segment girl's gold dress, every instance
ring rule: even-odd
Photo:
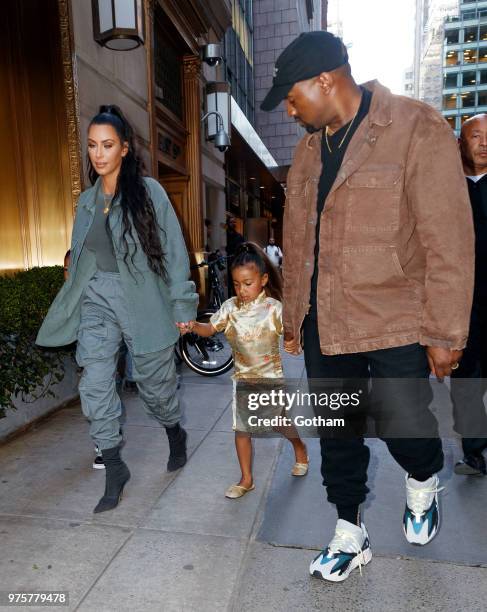
[[[280,301],[267,296],[264,289],[255,300],[245,303],[240,302],[235,296],[223,303],[219,311],[212,315],[210,322],[217,332],[223,331],[233,351],[235,368],[234,381],[242,379],[277,378],[283,378],[282,364],[279,349],[279,339],[283,332],[282,323],[282,305]],[[236,386],[234,383],[233,406],[233,425],[236,429]]]

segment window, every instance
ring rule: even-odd
[[[178,117],[182,120],[183,99],[181,61],[181,54],[172,32],[168,29],[167,18],[162,10],[156,9],[154,28],[154,54],[155,76],[155,96],[161,103]]]
[[[479,63],[483,63],[487,62],[487,48],[483,48],[479,49],[479,60],[478,58]]]
[[[481,70],[479,73],[479,83],[482,84],[487,84],[487,70]]]
[[[472,42],[476,42],[478,38],[478,26],[474,26],[472,27],[465,28],[464,35],[464,41],[465,43]]]
[[[454,94],[450,95],[447,95],[443,96],[443,109],[445,110],[449,110],[456,109],[456,106],[457,96]]]
[[[456,120],[455,116],[450,116],[445,118],[448,123],[453,130],[455,130],[456,124],[455,126]]]
[[[458,72],[453,72],[455,73],[449,73],[445,75],[444,80],[444,88],[452,88],[457,87],[457,80]]]
[[[475,19],[476,17],[476,11],[467,11],[462,13],[462,19],[465,20]]]
[[[445,39],[447,44],[457,44],[459,41],[459,30],[457,29],[453,29],[451,30],[446,30],[445,33]]]
[[[471,87],[475,85],[476,83],[476,72],[474,71],[467,71],[462,73],[462,86],[465,87]]]
[[[479,91],[478,94],[478,106],[487,106],[487,91]]]
[[[474,107],[475,105],[475,93],[473,92],[467,92],[469,93],[464,93],[460,95],[461,101],[461,107],[464,108]]]
[[[252,0],[232,0],[232,27],[227,29],[225,36],[225,63],[227,79],[231,86],[231,94],[251,123],[254,122],[255,113],[253,63],[253,45],[252,18]]]
[[[468,48],[463,51],[463,63],[466,64],[477,63],[477,50],[473,48]]]
[[[487,27],[486,25],[482,25],[480,26],[479,35],[479,41],[487,41]]]
[[[446,54],[445,60],[445,64],[448,66],[454,66],[459,64],[458,53],[457,51],[448,51]]]

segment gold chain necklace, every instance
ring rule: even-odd
[[[351,121],[346,131],[337,148],[339,150],[342,146],[349,133],[352,126],[356,117],[357,117],[358,112],[359,108],[357,111]],[[332,154],[332,150],[329,143],[328,138],[328,133],[329,129],[327,125],[326,127],[325,132],[325,138],[326,144],[330,154]]]
[[[111,206],[111,205],[113,198],[113,194],[107,194],[103,193],[104,202],[105,206],[104,207],[103,212],[105,215],[109,213]]]

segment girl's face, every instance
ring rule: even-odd
[[[128,153],[128,143],[122,143],[114,127],[110,125],[91,125],[88,132],[88,152],[90,160],[96,172],[101,176],[106,176],[119,173],[123,158]]]
[[[251,264],[249,265],[239,266],[232,270],[232,276],[234,288],[239,301],[246,303],[256,299],[268,281],[268,274],[266,273],[262,275],[255,265]]]

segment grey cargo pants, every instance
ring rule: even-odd
[[[120,398],[117,393],[115,381],[118,353],[123,338],[133,358],[133,377],[136,382],[146,412],[155,418],[164,426],[174,425],[180,421],[181,413],[176,391],[177,387],[176,372],[174,360],[174,345],[157,352],[141,355],[133,355],[127,307],[118,273],[98,272],[90,281],[84,293],[81,309],[81,321],[79,329],[76,359],[83,372],[79,385],[79,389],[83,413],[90,420],[90,434],[94,442],[102,450],[117,446],[121,441],[119,422],[122,410]]]

